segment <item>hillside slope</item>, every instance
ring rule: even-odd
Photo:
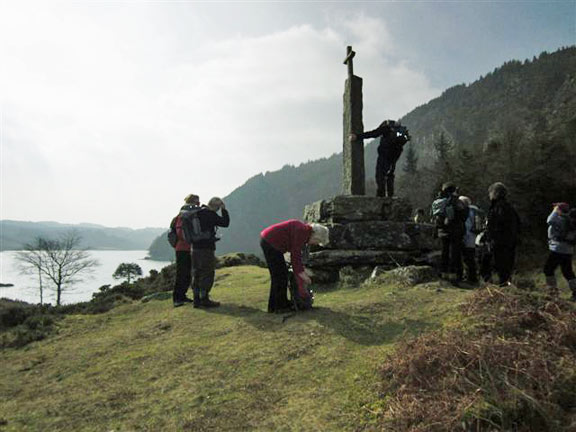
[[[5,431],[57,430],[62,431],[140,430],[147,431],[279,430],[288,431],[319,430],[368,430],[379,428],[371,404],[378,403],[379,364],[396,342],[412,335],[438,328],[458,319],[457,305],[470,295],[467,291],[449,288],[436,291],[437,285],[402,288],[392,285],[379,284],[316,294],[317,310],[289,318],[265,313],[269,278],[266,269],[246,266],[220,269],[213,296],[224,303],[221,308],[209,311],[185,307],[173,309],[170,300],[128,304],[101,315],[78,315],[65,318],[58,334],[20,350],[11,349],[0,352],[0,423]]]

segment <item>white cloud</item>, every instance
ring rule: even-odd
[[[179,21],[176,15],[154,22],[154,9],[134,12],[132,8],[110,9],[74,4],[32,8],[15,6],[0,19],[1,56],[0,83],[3,117],[2,150],[2,218],[102,223],[107,225],[150,226],[165,225],[185,194],[195,191],[207,199],[214,194],[224,196],[256,173],[325,156],[341,150],[341,101],[346,68],[342,63],[346,45],[352,44],[357,52],[355,71],[364,78],[365,126],[370,129],[385,118],[397,118],[437,94],[424,75],[404,64],[394,49],[394,40],[383,20],[360,15],[350,21],[332,22],[327,28],[308,23],[257,36],[230,35],[216,40],[179,40],[171,26]],[[52,191],[38,190],[38,184],[49,185]]]

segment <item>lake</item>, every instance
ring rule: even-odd
[[[103,285],[117,285],[123,280],[115,280],[112,275],[120,263],[136,263],[142,268],[143,276],[147,276],[150,270],[159,270],[171,263],[163,261],[144,260],[148,253],[146,250],[134,251],[106,251],[94,250],[89,252],[90,256],[100,262],[100,266],[96,267],[93,273],[89,275],[82,281],[62,293],[62,303],[68,304],[90,300],[93,294]],[[15,257],[16,251],[1,251],[0,256],[0,284],[14,284],[14,287],[0,287],[0,298],[6,298],[34,303],[40,303],[40,298],[37,275],[20,275]],[[46,288],[48,281],[43,278],[44,292],[44,302],[55,304],[55,292]]]

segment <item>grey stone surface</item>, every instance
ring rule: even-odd
[[[339,269],[339,279],[341,284],[344,285],[358,286],[368,279],[369,279],[371,274],[373,270],[373,266],[345,266]]]
[[[346,224],[334,224],[328,225],[330,232],[330,243],[328,247],[333,249],[391,250],[419,250],[424,252],[436,249],[440,246],[433,237],[434,229],[433,225],[385,221],[369,221],[365,222],[354,222]]]
[[[403,284],[412,286],[418,284],[433,281],[438,279],[437,271],[433,268],[429,266],[407,266],[391,270],[385,273],[385,277],[391,278]]]
[[[340,267],[348,265],[403,265],[413,262],[417,253],[405,251],[381,251],[359,250],[321,250],[323,251],[313,252],[308,256],[307,266],[313,268]]]
[[[330,199],[318,201],[306,206],[304,212],[304,219],[309,222],[328,223],[347,223],[361,221],[372,221],[387,220],[400,222],[409,221],[412,212],[412,208],[407,200],[399,197],[378,197],[356,196],[347,196],[341,195]]]
[[[338,269],[331,269],[307,268],[307,272],[309,275],[313,283],[324,284],[336,283],[339,279],[339,273]]]
[[[351,133],[363,133],[362,112],[363,107],[362,94],[362,78],[352,75],[346,80],[343,100],[344,104],[343,117],[343,188],[342,193],[345,195],[365,195],[365,189],[364,146],[361,139],[351,142],[348,138]]]

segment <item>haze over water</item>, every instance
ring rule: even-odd
[[[148,251],[143,250],[139,251],[89,251],[91,257],[98,260],[101,265],[95,268],[94,272],[69,290],[62,293],[62,301],[66,304],[91,300],[93,293],[97,292],[101,286],[106,284],[115,285],[120,284],[123,280],[115,280],[112,275],[120,263],[136,263],[142,268],[143,276],[148,276],[150,270],[160,270],[171,262],[163,261],[144,260]],[[40,303],[40,296],[38,286],[38,279],[36,275],[20,275],[15,257],[16,251],[1,251],[0,256],[0,284],[14,284],[13,287],[0,288],[0,298],[7,298],[15,300],[21,300],[31,303]],[[50,289],[44,289],[44,303],[55,303],[55,292]],[[48,286],[48,280],[43,280],[44,287]]]

